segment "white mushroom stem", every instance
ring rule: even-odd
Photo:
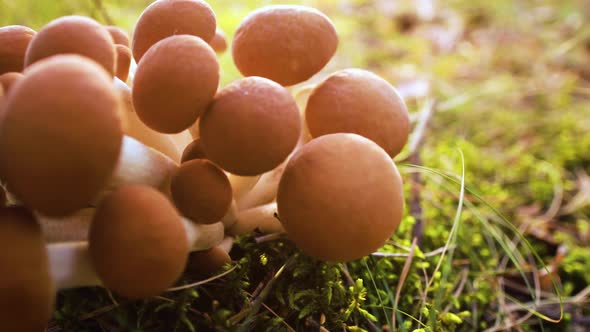
[[[113,176],[107,189],[113,189],[123,184],[141,184],[148,185],[166,191],[169,186],[170,180],[173,172],[178,168],[178,164],[163,154],[155,150],[144,145],[138,141],[128,136],[124,136],[120,157]]]
[[[64,289],[100,285],[101,283],[92,265],[88,251],[88,241],[78,241],[72,242],[50,243],[46,245],[48,254],[50,266],[50,272],[58,289]],[[187,230],[187,236],[192,245],[192,250],[197,251],[205,250],[217,245],[222,244],[224,239],[223,224],[218,223],[207,225],[198,225],[184,219],[182,220]],[[224,244],[225,248],[229,245]]]
[[[80,287],[101,285],[101,282],[92,266],[88,250],[88,244],[85,240],[80,242],[68,242],[47,244],[47,249],[50,267],[50,273],[57,289],[64,289]]]
[[[237,220],[237,216],[238,212],[237,205],[235,200],[232,200],[230,207],[221,221],[226,229],[230,228]]]
[[[78,211],[72,215],[62,218],[54,218],[43,216],[37,213],[35,213],[41,227],[45,242],[50,243],[73,242],[86,241],[88,236],[88,230],[96,210],[95,208],[87,208]]]
[[[37,216],[43,232],[45,242],[48,243],[74,242],[87,241],[88,237],[88,232],[96,209],[92,208],[80,210],[73,215],[65,218],[50,218],[39,215]],[[203,250],[208,249],[216,245],[222,241],[224,237],[224,226],[222,222],[210,224],[197,224],[185,218],[181,218],[184,227],[188,238],[193,250]]]
[[[226,236],[216,247],[220,248],[225,252],[229,254],[233,246],[234,240],[234,238],[230,236]]]
[[[233,196],[234,200],[238,201],[249,191],[254,187],[260,178],[260,175],[254,176],[240,176],[232,174],[228,174],[228,178],[230,182],[232,189]]]
[[[179,133],[169,135],[170,139],[172,140],[179,150],[182,156],[182,153],[187,146],[193,141],[193,138],[189,130],[186,130]]]
[[[196,224],[188,220],[183,218],[183,223],[185,227],[189,241],[192,245],[192,250],[195,251],[206,250],[222,242],[224,238],[224,225],[220,222],[209,224]]]
[[[240,200],[237,201],[237,206],[238,210],[243,210],[255,207],[272,202],[276,197],[279,182],[286,165],[286,161],[273,170],[262,175],[259,180],[252,189],[242,196]]]
[[[230,227],[225,232],[230,235],[241,235],[249,233],[257,229],[264,233],[281,233],[285,231],[282,225],[275,215],[277,211],[276,201],[271,203],[244,210],[238,212],[236,222]]]

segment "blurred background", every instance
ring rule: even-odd
[[[317,81],[337,69],[358,67],[374,71],[396,86],[406,100],[416,124],[425,112],[431,113],[418,157],[411,162],[455,174],[461,171],[457,150],[461,150],[465,158],[467,184],[507,217],[526,238],[550,269],[549,273],[535,275],[538,288],[548,302],[535,308],[549,317],[559,316],[559,307],[547,275],[556,278],[567,303],[565,321],[554,329],[590,330],[590,311],[587,305],[590,288],[590,117],[590,0],[495,0],[415,0],[236,1],[232,0],[210,0],[220,27],[227,34],[229,43],[237,25],[253,9],[272,3],[289,3],[313,6],[327,14],[336,25],[341,40],[336,56],[325,69],[310,81]],[[470,316],[461,317],[464,330],[504,328],[528,314],[498,297],[500,293],[518,294],[518,287],[523,287],[522,279],[511,286],[503,282],[513,277],[507,249],[522,250],[520,238],[504,229],[506,247],[493,244],[486,234],[492,229],[480,220],[489,218],[491,226],[498,219],[475,203],[462,214],[463,225],[458,235],[455,272],[450,290],[461,290],[450,297],[448,310],[472,310]],[[131,33],[140,13],[151,1],[143,0],[0,0],[0,26],[15,24],[27,25],[37,30],[56,17],[74,14],[90,16],[103,23],[117,25]],[[456,210],[457,196],[450,193],[439,180],[412,177],[413,170],[402,165],[409,207],[416,202],[421,206],[420,216],[409,210],[404,223],[392,241],[402,247],[410,247],[412,232],[418,218],[423,222],[422,252],[434,250],[445,244]],[[419,317],[419,309],[411,306],[420,290],[421,271],[414,267],[416,286],[405,288],[399,306]],[[221,56],[223,85],[240,77],[228,52]],[[394,274],[388,282],[395,286],[402,266],[397,262],[381,272]],[[529,251],[524,251],[523,266],[539,266]],[[526,323],[534,330],[542,321],[530,316]],[[458,275],[465,267],[469,273],[463,280]],[[382,319],[381,312],[373,308],[371,312]],[[406,318],[408,327],[420,327]],[[415,197],[414,188],[419,188],[421,195]],[[408,151],[398,159],[404,162]]]

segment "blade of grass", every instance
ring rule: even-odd
[[[445,261],[445,252],[442,253],[434,272],[433,275],[439,270],[444,260],[445,264],[443,268],[440,282],[442,286],[447,283],[452,267],[452,262],[454,254],[456,241],[461,219],[465,190],[465,163],[464,156],[461,150],[459,150],[461,161],[461,172],[459,201],[451,230],[445,246],[448,251],[448,256]],[[437,312],[442,312],[442,299],[444,291],[444,287],[439,287],[436,292],[432,305],[435,310],[430,310],[429,325],[435,326]],[[434,278],[432,278],[429,283],[428,288],[433,281]]]
[[[524,245],[541,265],[543,270],[548,271],[547,266],[532,245],[529,240],[520,233],[517,227],[512,224],[502,213],[483,198],[477,191],[466,185],[465,190],[477,200],[492,211],[500,220],[503,225],[504,225],[521,238]],[[554,290],[559,300],[560,314],[559,318],[555,319],[542,314],[542,313],[535,311],[534,315],[549,322],[558,323],[563,319],[564,314],[563,299],[560,291],[554,278],[550,275],[550,279]],[[410,164],[401,164],[397,166],[414,168],[440,176],[449,181],[456,184],[460,184],[462,182],[456,177],[448,174],[442,171],[423,166]],[[521,302],[516,302],[524,308],[527,308]],[[509,248],[503,248],[505,251]],[[510,253],[509,249],[507,253]]]

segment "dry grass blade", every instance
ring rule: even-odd
[[[401,290],[406,279],[413,259],[417,242],[417,238],[414,238],[411,246],[409,255],[407,258],[401,273],[396,290],[395,300],[394,303],[392,315],[392,325],[395,329],[396,323],[396,315],[399,299],[400,293],[401,295]]]
[[[207,279],[203,280],[193,283],[181,286],[175,287],[174,287],[167,289],[167,292],[172,292],[189,289],[192,288],[209,283],[210,282],[223,277],[229,274],[234,271],[237,267],[239,265],[234,266],[228,270],[220,274],[214,276]]]

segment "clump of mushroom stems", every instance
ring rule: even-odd
[[[101,285],[100,279],[97,275],[92,265],[88,250],[88,241],[68,241],[62,242],[47,243],[46,247],[50,264],[50,273],[53,279],[57,289],[65,289],[81,287],[96,286]],[[195,251],[205,250],[217,246],[229,253],[231,249],[232,237],[224,237],[223,232],[223,225],[219,223],[207,225],[196,225],[189,221],[182,220],[187,230],[187,236],[192,244],[192,250]]]

